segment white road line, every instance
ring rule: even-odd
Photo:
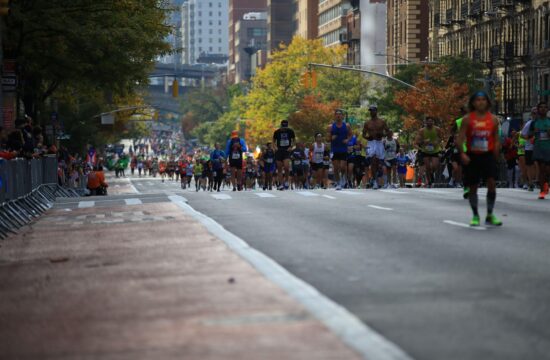
[[[390,211],[394,210],[391,208],[384,207],[373,205],[368,205],[368,207],[380,210]]]
[[[269,280],[280,287],[301,304],[314,316],[351,347],[368,360],[412,360],[412,358],[396,345],[362,322],[354,315],[341,306],[329,299],[309,284],[291,274],[284,268],[268,256],[251,247],[245,241],[228,231],[221,225],[207,216],[195,210],[187,204],[182,202],[175,202],[178,206],[205,226],[211,234],[222,240],[225,244],[253,266]]]
[[[225,194],[211,194],[212,197],[217,200],[229,200],[233,198],[229,195]]]
[[[343,190],[342,191],[338,191],[338,193],[340,193],[348,195],[360,195],[360,193],[356,192],[349,191]]]
[[[154,182],[149,181],[148,180],[147,185],[152,186],[156,185],[153,183]]]
[[[133,184],[131,180],[128,181],[128,182],[132,190],[137,194],[139,194],[139,192],[135,186]]]
[[[95,206],[95,201],[80,201],[78,204],[78,208],[90,208]]]
[[[444,220],[443,222],[447,224],[460,227],[467,228],[480,231],[487,230],[487,228],[483,227],[473,227],[467,224],[453,221],[451,220]]]
[[[178,203],[178,202],[187,203],[187,199],[181,196],[177,195],[171,195],[167,197],[173,202]]]
[[[429,193],[440,194],[448,195],[452,194],[451,192],[441,191],[442,190],[426,189],[417,189],[421,192]]]
[[[328,195],[321,195],[324,197],[329,199],[333,199],[333,200],[338,198]]]
[[[380,190],[380,192],[396,194],[410,194],[409,192],[405,192],[396,190],[382,189],[384,190]]]
[[[272,194],[263,192],[259,192],[261,193],[253,193],[257,196],[261,198],[275,198],[276,196]]]
[[[142,203],[143,202],[139,199],[135,198],[131,198],[129,199],[125,199],[126,206],[127,205],[141,205]]]
[[[309,191],[299,191],[295,193],[297,193],[297,194],[308,197],[315,197],[320,195]]]

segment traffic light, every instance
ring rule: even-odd
[[[179,96],[179,84],[177,80],[178,79],[174,79],[172,86],[172,94],[174,98],[180,97]]]
[[[0,0],[0,16],[8,16],[10,13],[11,0]]]
[[[494,90],[495,92],[495,100],[499,102],[502,102],[503,97],[502,96],[502,88],[500,86],[496,86]]]

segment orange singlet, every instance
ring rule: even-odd
[[[475,112],[470,113],[470,114],[470,121],[467,130],[467,148],[469,153],[480,154],[488,153],[493,151],[495,146],[495,139],[494,135],[496,126],[493,120],[492,114],[488,111],[483,118],[479,118]]]

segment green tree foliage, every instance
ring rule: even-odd
[[[18,89],[18,97],[24,102],[24,111],[35,118],[41,113],[44,119],[48,118],[48,98],[58,98],[67,102],[66,96],[57,96],[61,92],[74,98],[67,103],[66,109],[84,99],[97,101],[94,105],[99,109],[115,106],[116,97],[127,99],[148,83],[148,75],[154,65],[155,59],[171,50],[164,40],[171,30],[166,24],[168,8],[164,0],[20,0],[12,2],[12,13],[6,20],[8,30],[2,34],[6,52],[4,57],[17,59],[21,84]],[[79,110],[67,118],[66,123],[76,116],[79,123],[86,120],[77,116],[83,112]]]

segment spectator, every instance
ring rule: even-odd
[[[102,195],[106,195],[107,193],[108,184],[105,181],[105,175],[101,166],[95,166],[88,174],[88,182],[87,186],[90,191],[90,196]]]

